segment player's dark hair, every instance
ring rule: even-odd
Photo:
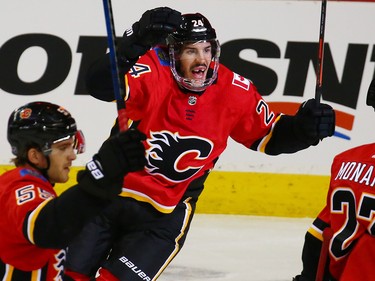
[[[35,143],[30,143],[32,144],[26,145],[19,150],[17,156],[11,159],[11,161],[16,167],[23,166],[28,163],[29,163],[28,156],[28,151],[33,148],[40,150],[39,149],[39,145]]]

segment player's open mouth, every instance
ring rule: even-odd
[[[195,68],[191,71],[193,75],[194,79],[198,80],[205,79],[206,71],[206,67],[197,67],[199,68]]]

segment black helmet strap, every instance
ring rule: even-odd
[[[44,168],[39,167],[30,161],[28,157],[27,158],[26,160],[29,165],[40,172],[49,182],[50,180],[48,175],[48,171],[50,167],[50,163],[51,163],[49,155],[42,153],[45,158],[46,158],[47,162],[47,166],[48,167]]]

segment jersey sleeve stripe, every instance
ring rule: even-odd
[[[43,208],[49,201],[53,199],[53,197],[51,197],[46,200],[42,202],[39,206],[30,213],[27,220],[27,237],[30,242],[35,245],[34,236],[34,232],[35,222],[40,212]]]
[[[280,119],[281,115],[278,115],[274,123],[273,122],[272,127],[270,131],[261,141],[258,146],[257,151],[264,153],[265,153],[265,149],[268,143],[272,136],[274,127],[278,120]]]

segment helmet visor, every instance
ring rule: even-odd
[[[55,144],[69,139],[73,137],[73,149],[74,149],[76,154],[81,154],[85,152],[86,145],[85,142],[85,138],[82,131],[81,130],[77,130],[74,135],[67,135],[53,141],[52,144]],[[49,150],[50,152],[50,149]]]
[[[81,130],[77,130],[74,137],[74,148],[76,152],[76,154],[80,154],[84,153],[86,149],[86,145],[85,138],[82,131]]]

